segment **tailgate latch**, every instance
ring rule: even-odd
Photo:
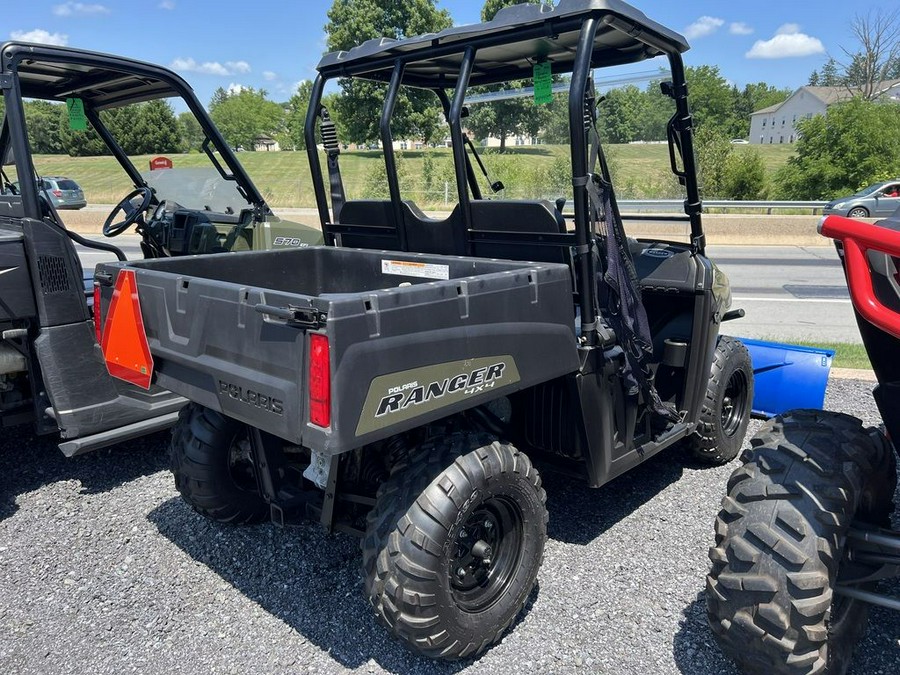
[[[314,329],[319,329],[325,326],[327,319],[327,315],[312,307],[301,307],[290,305],[286,307],[278,307],[262,304],[257,304],[254,309],[261,314],[274,318],[280,319],[285,321],[287,325],[299,328]]]

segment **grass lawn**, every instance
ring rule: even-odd
[[[314,199],[305,152],[243,152],[237,156],[272,207],[313,207]],[[668,150],[665,144],[641,145],[608,145],[608,150],[620,198],[666,198],[675,185],[669,170]],[[505,156],[499,157],[491,151],[485,153],[485,163],[493,173],[507,184],[506,198],[552,196],[540,186],[548,184],[548,173],[556,160],[568,158],[568,145],[509,147]],[[115,204],[133,188],[113,157],[89,157],[77,158],[55,155],[37,155],[34,160],[38,172],[45,175],[62,175],[75,179],[84,189],[89,203]],[[425,207],[437,207],[444,203],[444,178],[451,175],[451,153],[448,148],[429,150],[434,160],[430,191],[425,188],[425,151],[401,151],[408,197]],[[381,151],[348,151],[341,155],[341,167],[348,198],[360,198],[366,195],[366,183],[381,185]],[[734,146],[736,152],[741,153],[752,147],[760,150],[770,174],[784,164],[794,151],[790,145]],[[201,153],[170,155],[176,167],[208,166],[208,160]],[[140,171],[147,168],[150,156],[133,158]],[[452,203],[455,188],[452,182],[449,186],[449,198]]]
[[[864,369],[871,369],[871,364],[867,354],[865,348],[862,344],[840,343],[836,342],[810,342],[797,342],[795,343],[803,346],[834,350],[835,354],[832,365],[837,368]]]

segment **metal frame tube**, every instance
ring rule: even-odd
[[[304,134],[305,142],[318,213],[323,231],[326,231],[326,225],[330,220],[321,167],[316,140],[315,131],[325,84],[328,79],[319,74],[314,81],[304,126]],[[326,233],[326,238],[331,237]]]
[[[483,198],[477,182],[477,178],[467,154],[466,156],[466,172],[469,188],[472,192],[473,198],[477,200]],[[434,92],[441,103],[446,119],[450,120],[450,111],[451,103],[443,89],[435,89]]]
[[[395,223],[401,250],[408,251],[407,236],[398,178],[396,160],[393,145],[390,123],[397,101],[405,67],[405,63],[398,59],[395,63],[385,100],[379,125],[388,185],[391,202]]]
[[[585,127],[584,108],[595,37],[598,26],[598,19],[590,18],[583,22],[578,43],[569,92],[569,115],[576,243],[575,266],[578,272],[579,291],[582,331],[582,337],[588,345],[596,344],[595,284],[591,251],[591,219],[587,183],[590,178],[588,163],[587,134]]]
[[[9,77],[11,86],[2,90],[4,95],[5,103],[5,112],[9,135],[9,142],[13,150],[18,177],[19,187],[19,193],[22,199],[25,216],[39,221],[41,217],[37,187],[33,178],[35,174],[28,146],[27,131],[18,78],[3,73],[3,77]],[[16,128],[21,132],[15,133]]]
[[[688,90],[685,78],[683,60],[681,54],[676,52],[669,52],[668,56],[670,64],[676,109],[676,113],[680,121],[678,127],[681,144],[683,168],[685,173],[684,182],[686,192],[685,213],[690,217],[692,243],[700,254],[705,254],[705,241],[701,217],[702,204],[699,192],[699,188],[696,178],[696,167],[693,146],[693,131],[690,111],[688,105]]]
[[[471,207],[467,185],[467,163],[466,152],[461,123],[461,114],[465,98],[465,94],[473,68],[476,51],[474,47],[470,46],[466,48],[460,68],[456,87],[452,101],[448,122],[450,127],[453,154],[459,204],[466,230],[472,229]],[[471,248],[468,242],[468,236],[466,236],[467,248]]]

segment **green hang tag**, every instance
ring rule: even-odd
[[[544,61],[535,64],[533,68],[533,79],[534,105],[548,104],[552,102],[552,80],[551,65],[549,61]]]
[[[67,98],[66,103],[69,120],[69,127],[71,130],[82,131],[87,129],[87,119],[85,115],[83,101],[79,98]]]

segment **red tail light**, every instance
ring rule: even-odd
[[[317,426],[330,427],[330,401],[331,397],[330,384],[330,350],[327,336],[320,334],[310,334],[309,380],[310,412],[310,421]]]
[[[93,319],[96,339],[99,344],[102,338],[101,321],[101,293],[99,284],[95,283],[93,290]]]
[[[57,189],[52,191],[52,194],[57,197],[62,197],[63,195],[62,191]]]

